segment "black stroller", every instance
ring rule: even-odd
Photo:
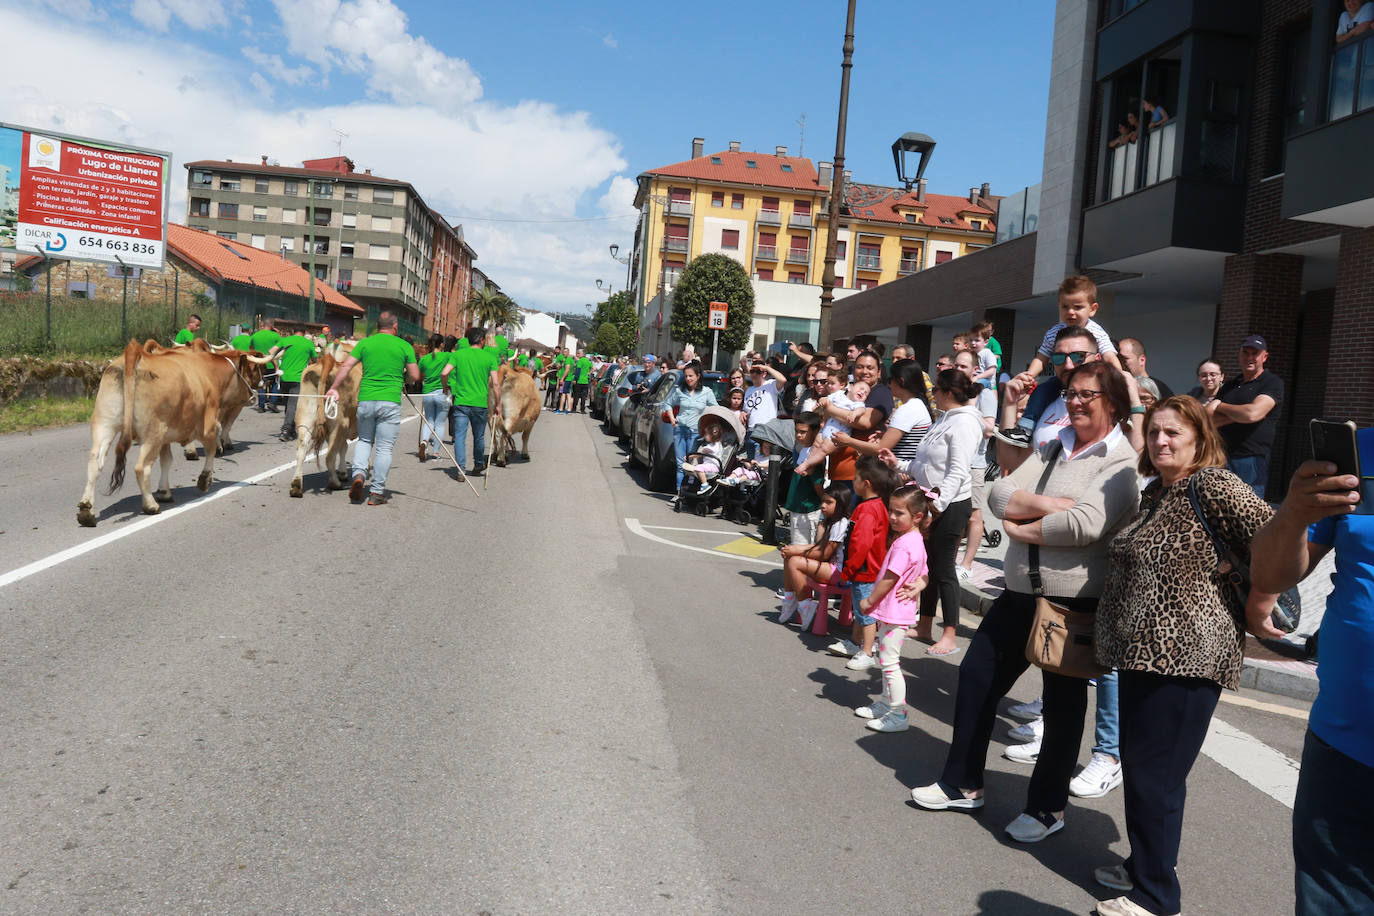
[[[707,485],[704,490],[698,478],[689,468],[685,468],[674,511],[690,510],[704,517],[721,503],[721,481],[738,467],[740,446],[744,438],[744,430],[735,414],[724,407],[714,406],[704,409],[697,423],[698,433],[705,439],[707,426],[715,424],[722,429],[721,441],[723,448],[718,460],[719,471],[708,475]],[[718,459],[699,451],[688,455],[686,459]]]
[[[788,419],[777,419],[757,425],[747,436],[760,445],[759,452],[754,469],[757,475],[747,475],[732,485],[722,484],[721,517],[742,525],[751,525],[761,522],[768,511],[767,500],[767,475],[773,467],[779,475],[777,493],[780,502],[786,493],[794,465],[796,445],[793,422]],[[775,521],[781,521],[782,509],[775,508]],[[769,461],[767,456],[778,456],[780,460],[776,462]]]

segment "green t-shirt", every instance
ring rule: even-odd
[[[994,338],[989,337],[988,346],[992,350],[996,357],[997,371],[1001,372],[1002,364],[1002,349],[1000,343]],[[994,377],[994,383],[997,381]]]
[[[542,371],[543,365],[542,358],[535,356],[530,361],[530,365],[534,373],[538,373]]]
[[[508,339],[503,335],[498,334],[493,336],[493,344],[494,354],[498,360],[505,360],[508,348]]]
[[[516,365],[522,367],[527,366],[529,362],[529,358],[524,354],[520,354],[515,358]]]
[[[386,401],[400,404],[406,365],[416,364],[414,349],[409,343],[394,334],[377,333],[357,343],[350,354],[363,363],[363,373],[358,395],[358,401]]]
[[[278,344],[282,336],[272,329],[263,328],[257,331],[250,337],[250,349],[260,353],[265,354]]]
[[[491,348],[473,346],[463,350],[455,350],[451,355],[450,361],[453,367],[449,379],[449,385],[454,397],[454,405],[487,408],[489,375],[498,368],[495,350]]]
[[[456,349],[466,349],[472,346],[470,342],[466,337],[460,337],[456,346]]]
[[[422,393],[426,394],[442,390],[442,371],[450,362],[451,353],[443,351],[436,350],[428,353],[419,359],[419,365],[422,376]]]
[[[314,356],[314,345],[309,338],[299,335],[291,335],[280,339],[277,346],[283,348],[279,355],[283,382],[297,383],[301,381],[303,371]]]
[[[232,339],[231,346],[235,349],[247,352],[250,348],[251,335],[245,334],[241,334]]]
[[[195,334],[188,328],[183,328],[175,335],[175,343],[183,345],[191,343],[195,338]]]
[[[824,467],[823,463],[805,475],[793,474],[789,486],[783,505],[791,513],[809,513],[819,509],[821,505],[821,497],[817,494],[816,483],[824,484]]]
[[[576,373],[575,380],[576,384],[585,384],[589,383],[593,364],[591,358],[585,357],[576,359],[574,364]]]

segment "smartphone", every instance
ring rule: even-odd
[[[1356,476],[1360,481],[1361,499],[1354,510],[1356,514],[1374,514],[1374,478],[1363,475],[1361,471],[1357,441],[1357,427],[1353,421],[1312,419],[1309,426],[1313,459],[1335,463],[1339,474]]]

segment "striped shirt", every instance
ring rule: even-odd
[[[902,430],[902,437],[891,450],[901,462],[908,462],[915,457],[916,451],[932,424],[932,419],[926,404],[919,398],[911,398],[897,407],[888,422],[888,427]]]

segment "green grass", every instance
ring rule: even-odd
[[[0,434],[28,431],[85,422],[89,420],[94,404],[94,397],[61,398],[49,397],[22,398],[0,407]]]
[[[46,308],[44,295],[39,292],[0,294],[0,356],[39,355],[63,358],[110,358],[120,353],[130,339],[141,340],[152,338],[168,344],[190,312],[197,309],[183,301],[175,316],[171,305],[160,302],[138,304],[131,301],[127,310],[127,334],[123,331],[120,301],[102,301],[54,295],[52,299],[52,341],[46,341]],[[227,308],[221,316],[213,306],[198,308],[205,320],[204,335],[212,341],[224,337],[230,324],[247,322],[249,316],[232,313]]]

